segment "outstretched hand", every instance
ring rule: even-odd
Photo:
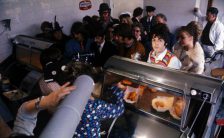
[[[56,91],[51,93],[47,96],[44,98],[42,102],[45,103],[47,109],[48,108],[52,108],[58,105],[59,102],[67,95],[71,93],[71,91],[75,89],[75,86],[68,86],[71,84],[68,82],[66,83],[60,87],[60,89]]]

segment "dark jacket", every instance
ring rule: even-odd
[[[102,49],[101,54],[99,50],[100,46],[96,45],[96,43],[93,43],[91,47],[91,51],[95,54],[95,57],[93,63],[94,66],[103,66],[108,59],[112,56],[116,54],[117,54],[117,52],[116,48],[111,42],[107,41],[106,40]]]
[[[119,24],[119,20],[115,18],[110,17],[110,18],[109,22],[105,22],[101,19],[99,20],[99,24],[101,27],[102,28],[104,29],[102,30],[106,30],[109,24],[110,25]]]
[[[135,17],[132,17],[132,22],[135,23],[142,23],[135,18]]]
[[[149,21],[147,21],[147,16],[146,16],[142,18],[141,21],[141,22],[143,26],[145,32],[146,31],[148,35],[154,25],[156,24],[156,20],[154,15],[149,23]]]
[[[144,60],[145,58],[145,49],[142,43],[140,42],[134,42],[131,47],[127,48],[125,47],[124,57],[129,58],[133,58],[131,57],[133,53],[134,54],[138,52],[141,56],[141,60]]]

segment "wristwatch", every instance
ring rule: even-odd
[[[40,110],[41,110],[40,104],[42,97],[41,95],[40,97],[38,97],[35,103],[35,109],[39,111]]]

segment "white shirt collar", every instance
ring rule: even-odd
[[[167,49],[166,49],[156,57],[155,55],[155,51],[153,51],[152,55],[155,59],[155,61],[157,61],[162,60],[165,56],[167,52]]]
[[[137,39],[137,41],[141,41],[141,37],[140,35]]]
[[[105,43],[105,39],[101,44],[99,48],[100,53],[101,53],[104,45]]]
[[[151,21],[153,17],[153,16],[149,17],[147,19],[148,22],[152,22]]]

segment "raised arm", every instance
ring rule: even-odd
[[[123,98],[124,94],[123,90],[119,88],[116,86],[112,86],[111,89],[111,91],[113,94],[111,103],[106,102],[101,100],[96,100],[97,107],[97,111],[100,116],[99,117],[104,119],[107,118],[114,118],[120,116],[124,111],[124,107]]]
[[[14,123],[13,134],[22,134],[29,135],[27,136],[33,135],[33,129],[35,128],[37,119],[37,115],[40,110],[42,110],[55,107],[56,106],[57,106],[60,101],[73,90],[76,88],[73,86],[69,86],[69,83],[67,83],[63,85],[58,91],[50,93],[49,95],[44,97],[31,100],[22,104],[18,111],[16,119]]]
[[[200,9],[195,7],[193,11],[194,14],[197,18],[198,16],[199,21],[202,22],[206,21],[206,16],[201,13]]]

